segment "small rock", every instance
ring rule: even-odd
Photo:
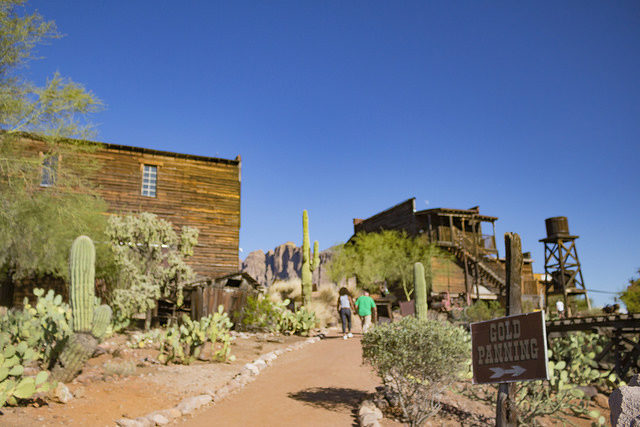
[[[248,363],[244,366],[243,371],[243,373],[246,372],[250,374],[251,375],[257,375],[259,374],[259,370],[257,366],[254,366],[256,365],[252,363]]]
[[[213,397],[214,402],[217,402],[225,397],[229,394],[231,390],[230,390],[229,386],[223,386],[222,388],[218,389]]]
[[[274,352],[270,352],[263,356],[262,357],[263,360],[268,364],[277,359],[278,355]]]
[[[372,414],[377,415],[378,419],[382,418],[382,413],[378,407],[371,401],[370,400],[366,400],[362,402],[362,403],[359,410],[359,416],[363,416],[366,414]]]
[[[53,399],[61,403],[65,404],[72,400],[73,396],[68,387],[63,383],[59,382],[57,386],[53,392]]]
[[[267,365],[265,361],[261,359],[258,359],[253,362],[253,365],[260,370],[264,369]]]
[[[636,374],[630,379],[627,385],[631,387],[639,387],[640,385],[640,374]]]
[[[149,419],[148,419],[144,417],[139,417],[134,420],[140,423],[139,426],[142,427],[154,427],[155,425],[155,423]]]
[[[163,414],[157,413],[153,413],[148,415],[144,417],[153,423],[152,425],[163,425],[168,424],[170,420],[165,416]]]
[[[116,420],[116,424],[121,427],[145,427],[145,424],[137,420],[125,418],[121,418],[121,419]]]
[[[360,423],[362,427],[379,427],[379,419],[376,414],[371,413],[367,413],[360,419]]]
[[[73,394],[75,398],[81,398],[86,396],[86,391],[84,387],[78,387],[74,392]]]
[[[185,399],[175,407],[180,410],[183,415],[189,414],[202,406],[207,404],[212,401],[212,396],[204,394],[206,395],[201,395]]]
[[[279,336],[271,336],[273,337],[269,337],[265,340],[268,342],[279,343],[284,343],[284,338],[283,338]]]

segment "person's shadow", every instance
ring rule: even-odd
[[[288,397],[297,400],[314,407],[325,409],[331,411],[338,411],[351,412],[354,421],[354,425],[359,425],[357,418],[358,407],[362,401],[371,396],[368,392],[351,388],[331,387],[313,387],[293,393],[289,393]]]

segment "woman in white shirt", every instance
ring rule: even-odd
[[[354,305],[352,297],[346,287],[342,287],[339,291],[339,295],[337,303],[337,309],[339,313],[341,320],[342,326],[343,340],[354,336],[351,332],[352,318],[351,314],[354,309]]]

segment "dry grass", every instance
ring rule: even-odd
[[[286,281],[275,281],[268,287],[267,293],[272,301],[277,302],[281,302],[287,299],[297,302],[297,303],[301,302],[301,283],[300,279],[291,279]]]
[[[324,302],[320,300],[314,299],[307,307],[309,311],[314,312],[316,317],[317,323],[317,327],[324,328],[324,327],[336,325],[338,322],[337,312],[334,304],[328,305]]]

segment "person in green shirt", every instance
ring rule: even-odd
[[[372,324],[372,318],[375,320],[377,316],[377,312],[376,307],[374,300],[370,297],[368,291],[364,290],[363,295],[357,298],[355,304],[360,318],[362,323],[362,332],[366,333]]]

